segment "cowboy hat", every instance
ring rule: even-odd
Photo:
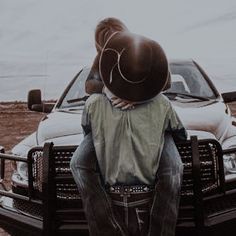
[[[159,94],[165,85],[166,85],[168,76],[168,62],[164,51],[158,43],[142,36],[131,33],[127,31],[125,32],[115,32],[108,38],[101,52],[99,63],[99,73],[106,87],[116,96],[123,99],[136,102],[148,100]]]

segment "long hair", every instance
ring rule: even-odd
[[[128,29],[123,22],[116,18],[110,17],[109,18],[105,18],[105,19],[99,22],[95,30],[95,43],[97,50],[97,51],[101,51],[105,43],[111,34],[117,31],[128,31]]]

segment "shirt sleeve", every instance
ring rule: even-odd
[[[175,141],[186,140],[187,138],[187,134],[186,130],[181,121],[175,110],[173,108],[171,104],[170,105],[168,116],[168,122],[167,131],[172,133],[170,134],[172,134]]]
[[[91,132],[91,120],[90,116],[89,107],[90,107],[88,103],[86,101],[82,115],[81,124],[82,127],[84,132],[84,135],[86,135]]]

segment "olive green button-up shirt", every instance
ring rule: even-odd
[[[154,184],[161,154],[164,142],[164,134],[167,130],[172,131],[176,138],[182,139],[186,139],[186,132],[175,111],[174,111],[170,102],[164,95],[160,94],[149,102],[135,106],[135,109],[124,111],[118,108],[113,107],[109,99],[103,94],[93,94],[86,102],[85,107],[83,112],[82,123],[85,133],[92,132],[95,149],[100,170],[106,184],[112,185],[117,184],[125,184],[129,185],[138,184],[145,184],[150,185]]]

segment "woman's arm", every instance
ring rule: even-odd
[[[100,77],[99,70],[99,55],[101,54],[97,54],[97,55],[94,60],[91,70],[85,83],[85,87],[86,93],[90,94],[97,93],[102,93],[102,90],[104,85]]]

